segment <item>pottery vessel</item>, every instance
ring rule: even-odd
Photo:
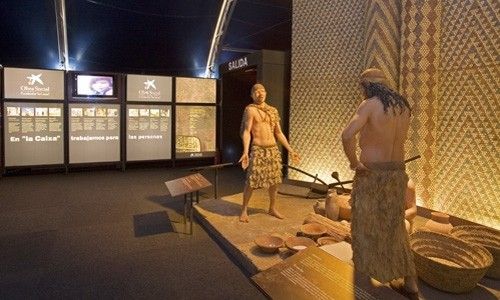
[[[327,236],[323,237],[318,238],[317,243],[321,246],[325,245],[334,244],[341,242],[337,239],[333,237]]]
[[[262,251],[266,253],[275,253],[279,251],[279,248],[283,247],[284,243],[283,239],[280,238],[275,236],[267,235],[257,237],[254,241],[255,243],[261,250]]]
[[[305,249],[308,247],[312,246],[316,246],[316,241],[315,243],[312,239],[305,237],[289,237],[285,242],[286,247],[293,252],[297,252]]]
[[[326,216],[325,204],[325,200],[317,200],[313,207],[315,213],[324,216]]]
[[[446,234],[450,233],[453,226],[449,221],[449,215],[439,212],[432,212],[431,215],[431,219],[425,223],[424,228],[430,231],[435,232]]]
[[[337,195],[336,191],[333,192],[328,194],[326,198],[325,205],[325,207],[326,217],[336,222],[339,218],[339,207],[337,203],[337,199],[338,195]]]
[[[327,228],[323,225],[318,223],[309,223],[301,225],[300,230],[303,235],[312,239],[315,240],[323,235],[327,232]]]
[[[336,202],[339,208],[339,219],[341,220],[345,220],[350,221],[351,219],[351,206],[349,202],[350,202],[351,196],[350,194],[343,194],[341,195],[337,195],[337,200]]]

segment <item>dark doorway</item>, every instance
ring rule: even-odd
[[[222,75],[222,108],[221,127],[222,131],[221,152],[221,158],[223,163],[228,162],[234,162],[238,161],[243,151],[242,142],[240,136],[240,129],[241,121],[245,107],[252,102],[250,95],[250,88],[256,83],[257,77],[256,67],[251,67],[239,71],[226,73]]]

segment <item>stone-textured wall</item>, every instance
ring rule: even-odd
[[[499,98],[500,84],[499,27],[500,3],[493,0],[404,0],[400,1],[364,0],[343,1],[339,0],[293,0],[290,142],[301,154],[303,159],[298,167],[316,175],[328,182],[334,182],[329,173],[339,171],[341,179],[349,179],[353,175],[343,154],[340,135],[362,98],[358,83],[358,76],[365,67],[375,66],[384,70],[394,86],[409,100],[413,110],[413,117],[407,145],[407,157],[420,154],[423,158],[408,165],[408,173],[416,182],[420,205],[500,229],[500,161],[499,157],[500,117]],[[305,179],[302,175],[291,172],[290,177]]]

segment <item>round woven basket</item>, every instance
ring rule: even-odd
[[[492,254],[493,258],[493,263],[485,275],[496,279],[500,279],[500,231],[482,226],[476,225],[463,225],[461,226],[457,226],[452,229],[451,234],[456,237],[464,240],[469,242],[478,244],[484,247]]]
[[[414,255],[416,269],[419,277],[430,285],[441,290],[453,293],[463,293],[472,290],[483,276],[491,265],[493,260],[492,255],[483,247],[479,245],[470,243],[452,236],[434,232],[422,231],[417,231],[410,236],[410,243],[412,251]]]

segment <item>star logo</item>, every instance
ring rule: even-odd
[[[37,75],[31,74],[30,76],[26,77],[29,80],[28,85],[34,85],[36,83],[40,83],[38,84],[44,85],[44,84],[41,78],[42,74],[43,73],[41,73]]]
[[[154,88],[152,89],[156,90],[156,87],[154,82],[155,82],[154,78],[153,80],[146,80],[144,83],[146,91],[147,90],[149,90],[150,88]]]

